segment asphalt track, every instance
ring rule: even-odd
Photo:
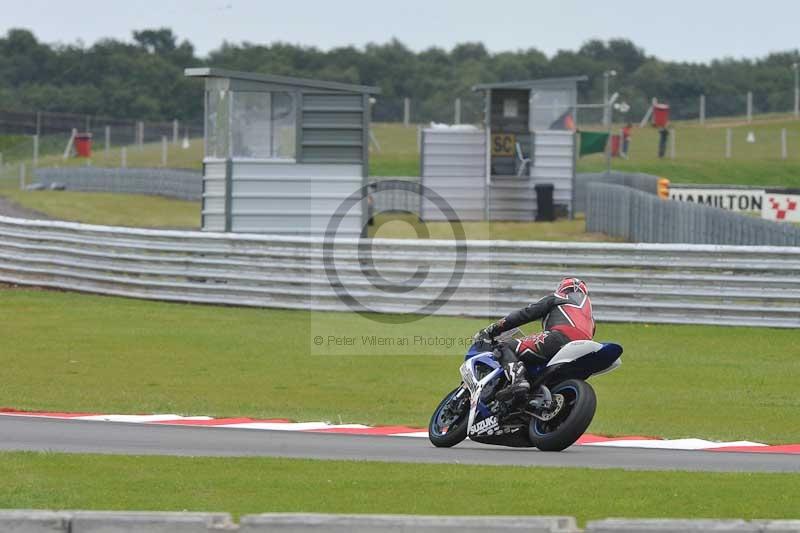
[[[515,449],[482,445],[468,441],[450,449],[436,449],[425,438],[333,434],[319,433],[117,423],[107,422],[46,419],[31,417],[10,417],[0,419],[0,451],[16,450],[144,455],[205,456],[268,456],[275,457],[427,463],[606,468],[641,470],[733,471],[746,472],[800,472],[800,455],[781,454],[611,448],[576,446],[559,453],[549,453],[531,449]]]

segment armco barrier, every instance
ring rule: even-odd
[[[599,521],[589,522],[586,528],[586,533],[683,533],[702,532],[725,533],[743,533],[747,532],[756,533],[764,531],[765,523],[747,522],[743,520],[723,520],[701,519],[694,520],[676,519],[608,519]]]
[[[573,517],[484,516],[470,517],[443,516],[385,515],[354,515],[275,513],[276,514],[250,515],[242,517],[239,528],[242,533],[265,533],[274,531],[289,532],[323,531],[337,533],[370,533],[376,531],[402,531],[428,533],[452,532],[467,533],[484,533],[488,531],[510,531],[530,533],[575,533],[579,531]]]
[[[0,531],[22,533],[200,533],[227,531],[238,531],[242,533],[282,532],[309,533],[322,531],[338,533],[399,532],[445,533],[449,532],[474,533],[489,531],[529,533],[580,533],[574,517],[504,516],[480,516],[346,515],[303,513],[277,513],[242,516],[238,525],[234,523],[228,513],[178,512],[76,511],[0,510]],[[764,520],[664,519],[621,519],[617,518],[589,522],[584,532],[589,533],[685,533],[705,531],[720,533],[800,533],[800,520]]]
[[[324,259],[322,238],[121,228],[52,221],[37,221],[0,217],[0,281],[150,299],[296,309],[352,311],[336,294],[340,285],[375,312],[412,313],[435,300],[450,286],[455,258],[466,248],[463,277],[435,313],[495,318],[549,293],[563,275],[575,275],[587,280],[593,293],[595,315],[602,321],[649,322],[800,327],[800,247],[738,247],[732,246],[491,241],[456,242],[429,240],[340,239],[335,246],[335,265],[339,280],[333,284]],[[397,282],[387,290],[386,282],[376,281],[375,271]],[[363,245],[371,247],[369,255],[364,253]]]
[[[653,195],[657,195],[660,177],[642,173],[631,173],[612,171],[613,172],[593,173],[577,173],[575,179],[575,212],[586,212],[587,206],[586,201],[589,185],[596,183],[616,184],[638,190]]]
[[[114,168],[92,167],[67,167],[63,168],[40,168],[35,171],[35,181],[48,186],[54,183],[63,184],[67,190],[82,191],[156,195],[186,200],[200,200],[203,192],[202,174],[198,171],[163,168]]]

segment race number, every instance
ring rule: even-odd
[[[516,136],[513,134],[492,134],[491,140],[492,144],[492,156],[513,156],[516,140]]]

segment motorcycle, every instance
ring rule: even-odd
[[[545,364],[526,366],[531,387],[525,399],[504,398],[501,392],[510,381],[492,352],[501,343],[523,335],[518,327],[488,342],[478,341],[470,347],[460,368],[462,384],[446,395],[432,415],[428,430],[430,440],[436,447],[452,447],[469,437],[473,442],[514,447],[535,447],[544,451],[561,451],[574,444],[590,425],[596,411],[596,394],[586,379],[612,371],[619,367],[623,348],[617,344],[581,340],[568,343]]]

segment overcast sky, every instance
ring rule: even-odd
[[[525,0],[402,0],[398,1],[324,0],[134,0],[1,0],[0,33],[14,27],[30,28],[40,40],[50,43],[73,43],[80,40],[89,45],[102,37],[130,40],[132,30],[168,26],[182,39],[190,40],[202,56],[225,41],[261,43],[281,41],[326,49],[344,45],[361,46],[370,42],[384,43],[394,36],[416,51],[432,46],[447,48],[464,41],[482,41],[492,52],[535,47],[550,56],[560,49],[575,49],[587,39],[625,37],[662,59],[685,61],[705,61],[721,57],[750,58],[800,47],[800,0],[664,0],[657,2],[650,0]]]

